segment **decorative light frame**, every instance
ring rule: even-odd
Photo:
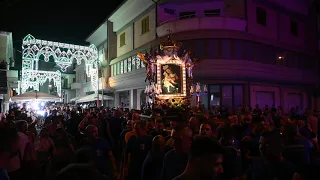
[[[166,56],[162,57],[161,56],[157,56],[157,85],[161,87],[162,89],[162,85],[161,66],[164,65],[169,64],[173,64],[179,66],[181,66],[180,67],[182,74],[182,93],[168,94],[159,94],[156,96],[160,99],[179,98],[183,98],[187,96],[187,86],[186,69],[185,62],[178,57],[170,57]]]
[[[86,46],[82,46],[50,41],[38,39],[35,39],[32,35],[28,34],[22,41],[22,72],[21,93],[25,93],[28,88],[31,87],[35,90],[39,90],[39,84],[44,81],[53,79],[57,87],[58,95],[61,96],[61,72],[39,71],[38,68],[38,62],[42,56],[45,62],[49,61],[51,56],[53,58],[55,63],[60,67],[63,72],[70,66],[71,66],[74,60],[75,60],[79,66],[84,60],[86,69],[86,73],[88,77],[92,76],[91,84],[94,90],[98,90],[98,51],[95,45]]]

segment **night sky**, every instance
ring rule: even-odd
[[[0,4],[1,10],[6,9],[0,12],[0,31],[8,31],[13,33],[14,48],[20,50],[21,48],[21,41],[25,35],[32,34],[35,38],[40,39],[55,41],[73,44],[86,45],[85,39],[107,18],[109,14],[113,12],[116,8],[124,0],[91,0],[87,1],[59,0],[50,1],[46,0],[0,0]]]

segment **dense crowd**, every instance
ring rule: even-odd
[[[201,179],[237,180],[241,179],[256,180],[263,180],[320,179],[316,170],[319,169],[319,147],[318,134],[319,112],[308,109],[292,108],[289,115],[283,114],[281,107],[271,107],[265,106],[262,110],[258,105],[253,108],[239,106],[238,110],[234,113],[223,107],[217,108],[213,107],[209,110],[199,109],[192,110],[185,116],[178,114],[169,117],[164,110],[157,109],[141,111],[122,108],[96,108],[84,109],[66,106],[50,109],[44,118],[35,120],[22,110],[12,109],[8,114],[1,117],[0,128],[0,180],[15,180],[28,179],[32,180],[75,179],[89,179],[154,180],[186,180]],[[150,116],[140,116],[148,111]]]

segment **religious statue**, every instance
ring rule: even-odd
[[[155,74],[156,70],[154,69],[156,69],[152,58],[150,58],[150,56],[147,52],[146,55],[141,54],[143,53],[138,52],[138,56],[143,62],[146,68],[147,74],[145,81],[145,83],[148,79],[149,82],[154,82]]]
[[[177,80],[180,78],[175,74],[177,73],[172,72],[172,71],[168,65],[164,65],[166,66],[163,66],[163,78],[164,76],[163,81],[163,85],[166,89],[168,93],[172,93],[171,92],[176,90],[177,87],[176,87],[178,83]]]

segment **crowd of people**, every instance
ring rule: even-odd
[[[168,118],[164,110],[158,109],[148,110],[152,116],[140,116],[144,112],[122,108],[96,108],[84,109],[66,106],[51,109],[44,120],[34,120],[18,109],[13,109],[5,116],[1,116],[0,129],[0,180],[17,180],[28,179],[32,180],[77,179],[161,180],[217,180],[289,180],[293,179],[298,180],[320,179],[317,170],[319,166],[318,156],[320,152],[318,134],[319,113],[310,109],[302,110],[298,108],[291,109],[290,114],[285,115],[280,107],[276,108],[267,106],[262,109],[258,106],[251,108],[239,106],[238,110],[233,113],[225,108],[197,109],[191,110],[186,116],[178,115]]]

